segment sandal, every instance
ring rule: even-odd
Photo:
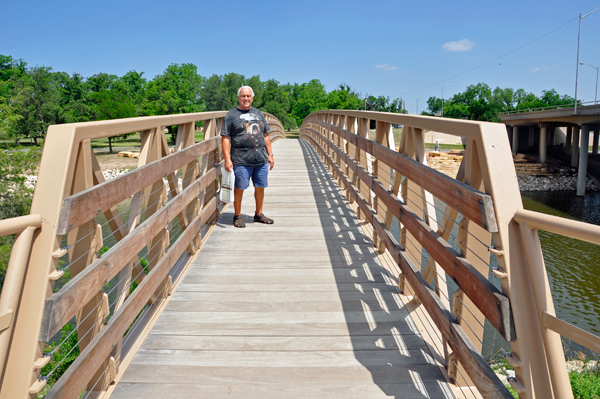
[[[241,215],[234,215],[233,222],[234,227],[241,228],[245,228],[246,226],[244,221]]]
[[[254,214],[254,222],[257,222],[267,224],[272,224],[274,223],[273,219],[271,219],[267,217],[262,213],[259,215]]]

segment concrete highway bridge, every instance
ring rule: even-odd
[[[31,211],[29,216],[0,221],[0,235],[17,234],[0,299],[0,398],[320,398],[511,398],[507,384],[522,398],[573,398],[560,336],[600,353],[600,338],[556,317],[538,234],[539,229],[600,245],[600,227],[524,210],[505,126],[499,124],[374,112],[329,110],[310,114],[300,127],[300,140],[286,139],[280,121],[268,114],[275,160],[264,209],[275,225],[252,223],[253,200],[248,193],[242,210],[248,227],[239,230],[232,227],[232,210],[218,200],[222,160],[219,135],[225,111],[151,117],[51,126],[48,132]],[[90,140],[140,131],[142,142],[138,167],[106,182]],[[436,131],[460,137],[466,142],[465,154],[456,180],[427,167],[424,146],[425,131]],[[177,143],[172,153],[164,133],[166,126],[177,126]],[[404,126],[398,152],[391,125]],[[196,144],[195,131],[201,121],[206,137]]]
[[[523,148],[538,146],[538,152],[541,163],[546,163],[548,146],[564,143],[564,154],[570,156],[572,168],[577,168],[578,174],[577,195],[585,196],[586,178],[587,174],[591,175],[597,183],[600,182],[600,156],[598,158],[600,133],[600,104],[581,106],[574,109],[574,104],[568,106],[548,107],[532,110],[514,111],[500,115],[501,122],[505,123],[511,139],[513,155]],[[591,146],[593,159],[589,162],[590,135],[592,138]],[[557,136],[565,129],[565,136],[564,141]]]

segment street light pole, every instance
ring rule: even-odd
[[[417,97],[416,104],[416,113],[418,116],[418,102],[420,98],[425,98],[425,96],[423,96],[418,98]]]
[[[442,87],[442,103],[441,116],[443,119],[443,111],[444,101],[443,90],[445,87],[452,86],[452,84],[448,84],[448,85]]]
[[[575,97],[574,115],[575,114],[577,113],[577,98],[578,78],[578,74],[580,61],[579,60],[580,46],[581,24],[581,20],[586,17],[598,10],[600,9],[600,7],[598,7],[598,8],[584,15],[579,14],[579,23],[578,38],[577,55],[576,76]]]
[[[596,69],[597,73],[596,82],[595,97],[595,101],[593,102],[597,103],[597,99],[598,83],[598,74],[600,67],[594,66],[588,63],[585,63],[581,62],[580,65],[587,65],[591,67]]]

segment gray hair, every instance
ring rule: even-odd
[[[239,97],[242,89],[250,89],[251,93],[252,93],[252,97],[256,96],[255,95],[255,94],[253,90],[250,86],[243,86],[239,88],[237,93],[237,97]]]

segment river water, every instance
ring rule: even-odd
[[[558,317],[596,335],[600,335],[600,246],[560,236],[539,230],[539,234],[556,311]],[[600,192],[588,192],[585,197],[577,197],[574,191],[564,191],[560,192],[522,192],[523,204],[526,209],[600,225]]]

